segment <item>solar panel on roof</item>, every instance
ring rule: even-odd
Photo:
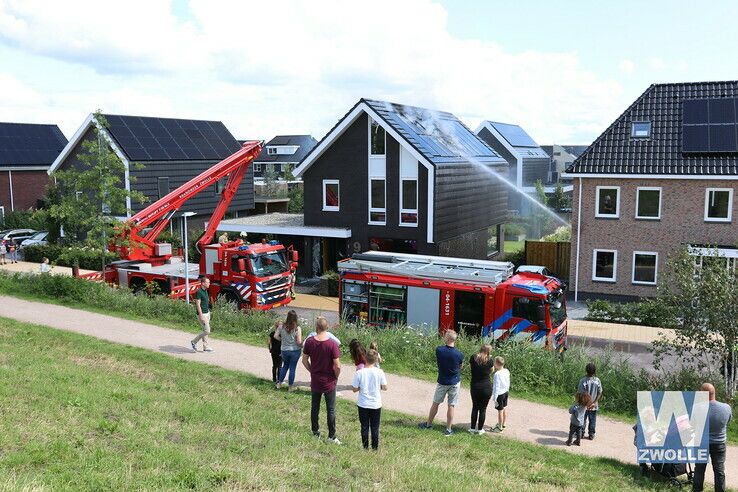
[[[56,125],[5,123],[0,123],[0,165],[23,166],[29,166],[50,165],[66,145],[66,139]]]
[[[239,148],[238,144],[222,123],[196,120],[181,120],[177,119],[110,115],[107,120],[111,123],[109,129],[112,135],[132,160],[212,160],[223,159]]]
[[[682,151],[686,153],[733,153],[738,152],[738,138],[736,127],[738,123],[736,119],[738,104],[738,98],[712,98],[710,99],[690,99],[683,102],[682,128],[683,142]]]
[[[504,138],[514,147],[538,147],[538,145],[520,126],[500,123],[493,123],[494,128],[501,133]]]

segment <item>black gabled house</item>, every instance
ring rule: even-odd
[[[451,113],[361,98],[351,109],[305,157],[294,173],[304,181],[304,226],[349,228],[351,232],[346,254],[369,249],[485,259],[499,250],[499,231],[507,216],[507,189],[496,177],[497,173],[507,175],[507,162]]]
[[[221,121],[213,121],[131,116],[104,114],[108,126],[101,130],[111,148],[126,167],[126,173],[123,180],[126,187],[143,193],[150,203],[157,200],[238,150],[241,146]],[[77,155],[82,152],[82,142],[94,138],[94,115],[90,114],[51,166],[49,175],[56,170],[78,165]],[[225,178],[187,202],[178,212],[197,212],[192,221],[195,225],[207,220],[219,200],[219,195],[225,183]],[[253,173],[251,168],[244,178],[228,212],[230,216],[242,216],[254,208]],[[135,213],[147,205],[133,202],[126,205]],[[133,163],[143,164],[140,168]]]

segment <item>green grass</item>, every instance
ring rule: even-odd
[[[705,376],[686,371],[656,376],[635,372],[627,363],[619,362],[610,353],[593,357],[580,349],[569,350],[562,362],[554,353],[522,344],[507,344],[495,349],[495,355],[504,355],[513,374],[512,397],[567,408],[571,403],[577,383],[587,362],[595,361],[606,392],[600,407],[600,414],[626,422],[634,422],[636,391],[654,388],[691,389],[698,387]],[[138,321],[146,322],[194,333],[200,330],[191,305],[161,297],[132,296],[128,290],[111,289],[103,285],[69,277],[14,275],[0,274],[0,293],[37,301],[48,302]],[[439,342],[436,337],[425,337],[401,328],[381,330],[362,329],[349,325],[343,325],[333,331],[345,342],[357,338],[366,344],[376,339],[385,360],[383,368],[390,372],[435,382],[436,372],[434,349]],[[241,313],[216,303],[212,324],[214,337],[255,345],[265,345],[267,334],[275,318],[272,312]],[[459,337],[458,346],[468,356],[478,349],[478,340]],[[728,440],[733,443],[738,442],[738,421],[734,419],[728,429]],[[464,384],[469,380],[468,363],[464,375]],[[348,360],[347,343],[343,344],[344,357]]]
[[[525,241],[523,240],[516,241],[510,240],[504,240],[504,253],[512,253],[520,251],[524,249],[525,245]]]
[[[339,447],[311,438],[309,427],[309,396],[306,392],[288,393],[275,391],[270,383],[250,376],[78,335],[0,318],[0,411],[0,490],[289,490],[310,489],[333,490],[581,490],[624,491],[657,489],[652,483],[634,480],[635,467],[607,459],[589,458],[497,436],[489,439],[460,433],[451,438],[443,438],[440,432],[416,430],[417,419],[394,412],[383,412],[382,441],[379,453],[365,452],[360,447],[355,406],[348,401],[338,401],[338,429],[344,445]]]

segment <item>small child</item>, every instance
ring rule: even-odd
[[[380,368],[380,364],[383,363],[383,359],[381,355],[378,350],[378,345],[376,341],[372,341],[369,346],[369,350],[373,350],[377,352],[377,361],[375,364],[375,368]]]
[[[510,371],[504,367],[505,361],[503,357],[497,356],[494,361],[494,366],[495,370],[493,378],[493,387],[492,400],[496,410],[498,411],[498,423],[493,430],[493,432],[502,432],[506,426],[506,407],[508,403],[508,397],[510,386]]]
[[[363,369],[355,372],[352,382],[352,391],[359,394],[357,400],[357,406],[361,429],[361,436],[364,449],[369,449],[369,431],[371,428],[371,445],[373,450],[378,450],[379,440],[379,432],[382,404],[380,391],[387,391],[387,381],[384,372],[375,365],[378,359],[378,353],[374,350],[369,350],[366,355],[366,363]]]
[[[42,273],[49,273],[51,269],[51,267],[49,263],[49,259],[47,257],[43,257],[39,269],[41,274]]]
[[[273,330],[269,333],[268,344],[269,351],[272,359],[272,379],[275,384],[278,379],[278,375],[282,365],[281,348],[281,341],[275,338],[276,331],[279,328],[280,322],[278,321],[274,323]]]
[[[584,420],[587,409],[592,402],[591,396],[587,393],[576,393],[576,403],[570,407],[569,412],[571,415],[569,433],[566,443],[567,446],[571,446],[574,438],[573,444],[577,446],[581,446],[581,438],[583,434]]]
[[[596,426],[596,421],[599,401],[602,396],[603,390],[600,379],[596,375],[596,367],[594,363],[588,363],[585,369],[586,375],[579,380],[577,392],[582,393],[588,393],[592,400],[585,414],[585,421],[583,425],[587,427],[588,435],[586,439],[593,440],[595,436]]]

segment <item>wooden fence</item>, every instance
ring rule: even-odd
[[[533,241],[525,240],[526,264],[531,265],[538,265],[547,267],[556,277],[568,282],[570,267],[570,253],[571,249],[570,242],[553,242]]]

